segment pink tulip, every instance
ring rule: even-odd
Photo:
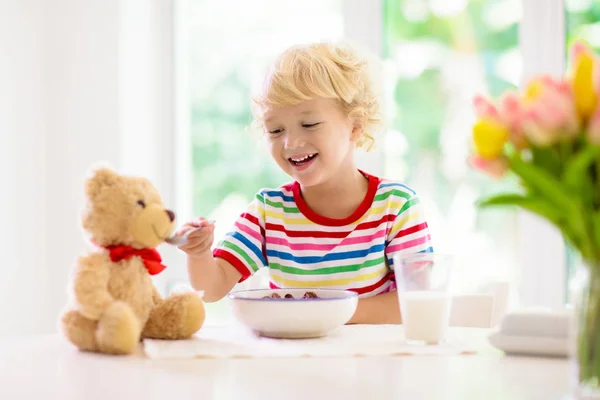
[[[527,145],[523,130],[523,121],[526,111],[518,94],[512,90],[504,93],[500,100],[500,117],[504,123],[510,129],[510,141],[519,149],[525,148]]]
[[[511,129],[519,130],[522,128],[519,123],[522,114],[524,110],[524,108],[517,93],[513,91],[506,91],[502,96],[500,100],[500,111],[501,117],[505,122]]]
[[[505,176],[508,170],[508,164],[506,159],[501,157],[493,159],[489,159],[481,157],[476,155],[471,155],[468,160],[468,164],[473,168],[481,171],[492,177],[499,179]]]
[[[578,120],[572,90],[568,82],[550,78],[544,81],[547,89],[543,91],[540,100],[546,104],[546,112],[553,115],[551,123],[555,129],[563,129],[568,136],[572,135],[578,129]]]
[[[551,145],[557,141],[558,137],[558,130],[554,129],[548,129],[548,122],[545,116],[545,111],[542,110],[542,114],[538,108],[538,110],[531,108],[525,114],[522,122],[525,133],[529,141],[538,146],[546,147]]]
[[[530,91],[528,100],[525,105],[526,112],[522,115],[523,119],[522,125],[526,135],[533,143],[542,146],[552,145],[561,137],[572,138],[578,133],[579,123],[571,86],[566,82],[557,80],[549,76],[543,76],[531,85],[535,88]]]
[[[566,121],[565,130],[568,135],[573,135],[577,133],[579,129],[579,119],[577,113],[575,104],[574,95],[571,87],[567,81],[558,81],[555,87],[556,93],[559,97],[562,110],[566,113]]]
[[[542,129],[550,131],[557,131],[567,124],[567,113],[561,107],[556,98],[550,94],[547,94],[547,98],[534,103],[530,109],[529,114],[534,114],[536,121]]]
[[[588,138],[590,142],[596,145],[600,145],[600,104],[591,116],[587,129]]]
[[[580,56],[589,52],[588,46],[583,42],[581,41],[576,41],[571,48],[570,54],[570,58],[571,60],[575,60],[579,58]]]
[[[600,97],[600,61],[598,61],[595,65],[593,77],[593,84],[594,90],[598,97]]]
[[[487,118],[495,120],[499,120],[499,114],[498,110],[494,104],[486,98],[480,95],[476,95],[473,101],[473,105],[475,112],[476,116],[480,119]]]
[[[572,136],[578,132],[579,128],[579,119],[577,116],[577,110],[575,106],[575,98],[573,94],[573,90],[567,81],[559,80],[551,80],[549,85],[552,89],[548,95],[548,101],[554,104],[554,111],[560,114],[560,116],[563,120],[562,128],[564,129],[567,136]]]

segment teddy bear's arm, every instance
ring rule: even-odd
[[[96,253],[80,258],[75,273],[73,287],[74,295],[77,302],[80,313],[87,318],[94,320],[99,319],[102,314],[113,301],[113,299],[108,290],[108,282],[110,278],[110,260],[106,254]]]

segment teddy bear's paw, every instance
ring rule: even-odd
[[[185,293],[178,296],[180,299],[182,311],[179,328],[180,328],[179,333],[181,338],[189,338],[201,328],[205,320],[205,308],[201,297],[194,293]]]
[[[97,337],[97,341],[100,351],[113,354],[131,354],[135,352],[140,338],[140,323],[129,305],[123,302],[116,301],[107,309],[98,322]]]
[[[202,299],[195,293],[180,293],[171,296],[160,303],[152,310],[150,317],[143,331],[143,336],[148,338],[163,339],[182,339],[189,338],[201,328],[205,319],[205,308]]]
[[[83,316],[77,310],[70,310],[72,311],[67,311],[61,316],[60,323],[60,329],[67,339],[78,348],[84,351],[97,351],[96,336],[97,322],[89,319]]]

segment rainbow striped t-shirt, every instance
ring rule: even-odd
[[[259,191],[247,210],[238,219],[233,228],[215,248],[213,254],[231,263],[242,275],[240,282],[248,278],[261,267],[268,267],[271,288],[330,288],[353,290],[361,297],[369,297],[395,289],[392,267],[394,253],[432,252],[431,238],[419,198],[414,191],[402,183],[378,178],[363,172],[369,181],[368,192],[363,201],[353,214],[343,219],[333,219],[322,216],[311,210],[301,195],[299,183],[294,182],[275,189],[264,189]]]

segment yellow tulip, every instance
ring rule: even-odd
[[[497,121],[490,119],[481,119],[474,124],[473,128],[473,140],[476,152],[480,156],[484,158],[491,159],[499,157],[503,152],[504,146],[509,136],[509,132],[506,127]]]
[[[595,91],[594,84],[594,70],[595,68],[593,55],[588,52],[581,52],[576,58],[574,62],[573,74],[571,83],[575,99],[576,109],[581,118],[585,120],[589,118],[594,111],[598,102],[598,97]]]
[[[525,103],[529,103],[533,102],[542,94],[543,90],[543,82],[541,78],[537,78],[530,81],[526,87],[523,96]]]

